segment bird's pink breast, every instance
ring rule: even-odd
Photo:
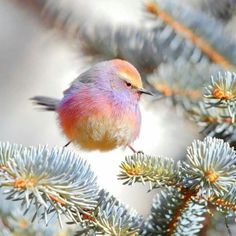
[[[125,146],[133,142],[139,134],[141,118],[139,109],[137,103],[136,105],[132,103],[122,104],[115,102],[105,94],[101,93],[93,94],[90,89],[84,88],[80,92],[63,99],[63,100],[58,108],[59,121],[62,128],[67,137],[79,144],[81,148],[89,150],[95,150],[97,149],[103,151],[110,150],[120,146]]]

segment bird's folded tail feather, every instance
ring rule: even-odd
[[[33,101],[36,103],[36,104],[42,106],[44,110],[51,111],[55,111],[57,107],[58,103],[59,105],[59,100],[54,98],[43,96],[36,96],[29,99]]]

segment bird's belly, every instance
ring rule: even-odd
[[[117,147],[122,146],[126,146],[135,139],[135,136],[137,125],[134,117],[124,117],[118,120],[106,115],[107,116],[97,115],[86,117],[81,117],[77,122],[75,127],[73,137],[74,135],[74,141],[79,144],[81,148],[89,150],[94,150],[99,149],[97,150],[104,151],[111,150]]]
[[[98,101],[97,97],[92,97],[89,92],[83,94],[80,90],[79,96],[66,97],[57,109],[59,122],[66,136],[72,141],[79,144],[82,149],[89,150],[94,150],[107,151],[122,146],[126,146],[134,141],[137,137],[139,133],[141,118],[139,109],[137,104],[129,103],[118,103],[111,99],[100,95]]]

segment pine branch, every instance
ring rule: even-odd
[[[227,37],[225,37],[223,25],[220,25],[221,22],[215,21],[207,16],[200,12],[195,11],[185,6],[178,4],[171,0],[165,1],[156,0],[154,1],[150,1],[146,6],[146,10],[153,15],[158,19],[162,21],[165,28],[169,31],[165,36],[163,35],[165,41],[167,41],[167,37],[173,38],[172,32],[176,36],[175,45],[174,47],[176,51],[182,47],[182,42],[181,37],[185,40],[189,41],[199,50],[197,54],[197,61],[200,61],[202,57],[206,56],[213,62],[220,65],[226,69],[233,68],[236,63],[235,59],[236,51],[236,46],[231,36],[227,35]],[[218,31],[209,32],[217,27]],[[160,30],[158,26],[157,31],[158,33]],[[231,37],[230,44],[229,41],[230,36]],[[181,52],[184,52],[182,48]]]
[[[192,145],[187,148],[187,157],[185,161],[178,162],[178,168],[174,168],[174,164],[172,159],[151,157],[138,154],[126,158],[125,162],[121,162],[121,173],[119,176],[120,179],[126,180],[125,184],[132,184],[136,182],[151,182],[155,187],[168,186],[182,186],[188,189],[191,189],[198,192],[201,197],[205,199],[215,194],[219,194],[235,184],[236,182],[236,156],[234,150],[230,147],[228,143],[224,143],[223,140],[208,137],[201,141],[193,141]]]
[[[100,197],[98,204],[91,218],[88,218],[87,222],[80,223],[80,228],[77,232],[75,236],[84,235],[104,235],[104,234],[108,235],[117,236],[131,236],[138,235],[139,228],[142,222],[142,218],[133,210],[128,210],[128,208],[108,193],[103,190],[99,193]]]
[[[136,212],[128,210],[125,206],[107,193],[103,191],[98,192],[98,189],[94,175],[87,164],[74,153],[63,148],[54,148],[50,150],[46,147],[30,147],[28,148],[13,144],[5,143],[0,144],[0,161],[1,165],[0,174],[0,186],[4,191],[6,198],[17,202],[20,201],[26,213],[34,211],[33,220],[37,217],[44,220],[47,225],[49,215],[57,215],[60,224],[62,224],[61,219],[63,214],[73,223],[81,222],[80,226],[82,230],[78,231],[77,235],[82,235],[81,233],[89,233],[93,232],[112,235],[136,235],[139,229],[142,219]]]
[[[226,22],[228,21],[235,15],[236,11],[236,1],[234,0],[201,0],[200,3],[201,9],[209,13],[215,17],[220,19],[221,20]]]
[[[192,109],[193,105],[202,100],[202,87],[209,81],[205,78],[210,78],[211,74],[215,74],[220,68],[216,65],[204,62],[205,63],[197,63],[187,62],[184,60],[177,60],[176,62],[170,63],[165,63],[161,64],[158,68],[152,75],[148,76],[147,80],[150,85],[167,97],[172,101],[173,105],[181,105],[184,109],[188,111]],[[185,71],[185,73],[182,72]]]
[[[43,236],[51,236],[53,233],[61,231],[58,228],[58,224],[54,224],[54,221],[51,221],[50,228],[45,226],[46,225],[38,224],[32,224],[32,223],[29,217],[25,216],[23,216],[23,214],[19,206],[18,202],[8,201],[6,200],[4,195],[0,188],[0,203],[1,201],[0,208],[0,236],[11,236],[15,235],[30,236],[36,235]]]
[[[116,57],[128,60],[138,68],[140,72],[149,73],[156,69],[162,62],[173,61],[180,59],[193,62],[205,62],[209,60],[226,68],[232,68],[236,63],[236,46],[231,37],[224,31],[224,27],[221,23],[210,18],[202,12],[198,12],[188,7],[183,7],[174,1],[167,0],[163,2],[158,0],[151,2],[147,5],[146,10],[153,15],[155,15],[153,28],[147,27],[136,27],[129,25],[125,25],[115,28],[110,23],[88,24],[82,24],[83,21],[73,9],[62,8],[61,4],[49,0],[41,2],[33,0],[38,9],[43,9],[43,17],[47,19],[45,23],[49,22],[50,27],[56,27],[63,31],[65,36],[71,35],[74,40],[78,42],[85,55],[89,55],[97,59],[110,59]],[[150,17],[145,21],[150,24]],[[217,27],[218,31],[211,31]],[[162,20],[161,26],[160,19]]]
[[[236,194],[231,192],[226,195],[227,192],[236,185],[236,154],[234,150],[230,148],[229,144],[220,139],[208,137],[201,141],[199,140],[193,141],[192,145],[187,148],[187,159],[179,162],[177,168],[173,169],[173,162],[167,159],[162,160],[140,155],[127,158],[125,162],[121,164],[122,172],[121,176],[129,180],[125,183],[133,183],[135,178],[145,181],[144,177],[149,176],[154,179],[155,177],[159,178],[159,175],[151,175],[156,172],[151,170],[160,170],[164,169],[168,172],[160,175],[169,178],[160,179],[156,187],[165,186],[158,199],[158,204],[154,205],[149,221],[142,227],[142,235],[196,235],[202,227],[204,218],[208,207],[208,201],[216,205],[218,211],[220,206],[229,211],[235,210],[234,198]],[[223,201],[218,199],[223,197],[225,194],[227,198]],[[193,226],[193,228],[186,227],[187,225]],[[165,166],[166,160],[168,164],[166,168]],[[230,195],[232,201],[228,201]]]
[[[0,146],[0,169],[5,169],[8,161],[12,158],[16,156],[18,153],[22,151],[24,147],[21,145],[15,144],[11,144],[7,142],[6,143],[2,142]]]
[[[175,235],[187,235],[185,236],[195,235],[199,232],[202,227],[202,223],[204,220],[204,214],[206,210],[204,202],[196,202],[194,199],[195,193],[189,190],[181,188],[176,189],[176,188],[169,187],[157,194],[156,198],[154,200],[153,205],[151,210],[151,214],[148,218],[143,227],[141,235],[147,235],[151,236],[158,235],[168,236]]]
[[[62,214],[71,220],[77,222],[77,220],[82,221],[81,214],[94,210],[97,203],[97,198],[98,188],[96,183],[96,179],[88,164],[72,152],[62,148],[54,148],[50,150],[45,146],[34,148],[36,147],[23,148],[14,144],[4,143],[0,143],[0,163],[2,163],[2,168],[0,168],[0,187],[4,189],[8,200],[20,201],[26,213],[33,209],[35,210],[35,214],[32,218],[41,217],[47,225],[49,215],[57,215],[60,224],[62,224],[61,219]]]
[[[214,137],[223,139],[231,143],[234,139],[235,140],[234,136],[235,130],[235,122],[232,122],[232,118],[227,109],[221,109],[223,108],[218,109],[217,107],[206,108],[206,104],[202,102],[199,103],[188,110],[188,112],[193,120],[197,123],[200,128],[201,126],[201,133],[206,136],[206,135]]]
[[[236,185],[231,188],[230,188],[226,191],[218,195],[213,196],[210,198],[209,199],[209,204],[210,204],[216,207],[217,210],[223,213],[227,216],[236,216]]]
[[[214,77],[212,75],[211,80],[211,82],[205,89],[204,97],[206,98],[205,102],[210,106],[215,106],[219,108],[226,108],[226,106],[229,110],[231,107],[235,107],[236,99],[236,74],[228,71],[223,74],[219,73],[218,72],[218,76]]]
[[[197,105],[193,107],[189,110],[189,113],[199,126],[203,128],[202,133],[206,135],[212,136],[223,139],[228,142],[233,143],[235,139],[235,135],[236,100],[236,74],[229,72],[220,73],[216,76],[212,76],[210,84],[205,87],[204,96],[204,100]]]
[[[181,181],[182,185],[189,189],[198,190],[198,194],[205,199],[209,198],[210,196],[217,195],[223,193],[236,184],[236,155],[233,149],[226,142],[225,144],[223,140],[209,137],[208,137],[201,141],[193,141],[192,145],[187,148],[187,160],[181,162],[179,166]]]
[[[101,24],[97,25],[84,25],[80,30],[78,35],[80,40],[82,44],[82,49],[85,54],[107,59],[116,58],[121,58],[129,61],[137,67],[141,71],[148,73],[152,72],[163,60],[163,52],[159,46],[156,42],[155,34],[149,30],[144,28],[136,27],[128,25],[124,25],[120,27],[115,27],[111,25],[107,24]]]
[[[59,2],[48,0],[39,1],[37,0],[33,0],[37,10],[36,14],[41,15],[43,24],[50,28],[55,28],[60,32],[63,37],[69,38],[74,40],[83,52],[86,55],[92,57],[89,59],[97,60],[119,58],[127,60],[133,64],[142,72],[150,73],[164,60],[161,48],[157,45],[155,43],[154,33],[144,27],[137,27],[127,24],[115,28],[113,24],[101,22],[92,23],[90,22],[84,23],[84,19],[81,19],[77,11],[73,9],[62,7],[64,5]],[[24,5],[24,3],[17,1],[20,4]],[[35,7],[31,9],[35,11]]]
[[[135,154],[132,156],[126,157],[125,161],[120,164],[121,172],[119,175],[119,179],[124,181],[124,184],[132,185],[136,182],[140,182],[144,184],[147,182],[150,184],[150,189],[159,187],[164,186],[175,185],[177,180],[176,171],[174,167],[174,162],[172,159],[168,158],[153,157],[141,154]]]

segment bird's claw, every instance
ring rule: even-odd
[[[139,154],[144,155],[144,152],[142,151],[136,151],[132,146],[128,145],[128,147],[132,150],[134,154]]]
[[[142,151],[138,151],[134,153],[144,155],[144,152]]]

